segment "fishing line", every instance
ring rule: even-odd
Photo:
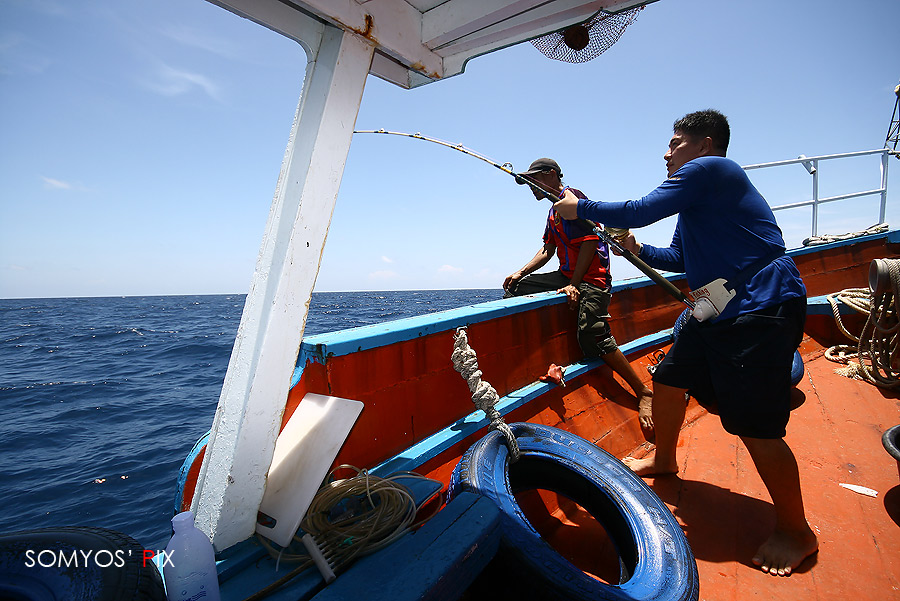
[[[526,184],[545,198],[555,203],[560,199],[557,193],[542,184],[523,174],[518,174],[514,172],[512,163],[508,162],[501,164],[460,144],[455,144],[442,140],[423,135],[419,132],[413,133],[390,131],[383,129],[376,130],[355,130],[353,134],[377,134],[392,135],[412,138],[434,143],[460,152],[483,161],[512,176],[519,184]],[[694,302],[668,280],[630,251],[626,249],[612,236],[597,224],[589,220],[579,218],[577,221],[581,222],[598,235],[628,261],[677,300],[693,310]]]

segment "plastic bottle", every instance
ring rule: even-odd
[[[189,510],[172,517],[174,533],[166,548],[166,559],[163,570],[168,601],[220,601],[219,586],[213,547],[207,535],[195,527],[193,515]]]

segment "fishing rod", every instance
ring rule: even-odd
[[[558,193],[524,174],[518,174],[514,172],[512,163],[508,162],[501,164],[460,144],[455,144],[442,140],[422,135],[420,132],[412,133],[389,131],[382,128],[378,130],[355,130],[354,133],[393,135],[412,138],[434,143],[453,149],[483,161],[514,177],[517,183],[528,185],[543,197],[555,203],[560,200]],[[678,301],[683,303],[693,310],[694,302],[668,280],[629,250],[623,247],[619,241],[600,226],[590,220],[579,218],[578,221],[586,225],[619,253],[623,257]]]
[[[418,139],[438,144],[458,151],[483,161],[514,177],[518,184],[527,184],[542,197],[555,202],[560,200],[557,192],[526,175],[515,172],[512,163],[508,162],[501,164],[460,144],[455,144],[435,138],[425,136],[418,132],[412,133],[389,131],[382,128],[378,130],[355,130],[353,134],[360,133],[393,135]],[[597,228],[596,224],[591,223],[591,228]]]
[[[467,155],[472,156],[488,163],[504,172],[515,176],[512,163],[507,162],[502,164],[496,162],[487,157],[467,148],[461,144],[455,144],[435,138],[425,136],[418,132],[412,133],[389,131],[382,128],[378,130],[355,130],[353,134],[378,134],[393,135],[413,138],[438,144],[462,152]]]
[[[654,282],[659,285],[677,300],[683,303],[693,311],[694,307],[694,302],[668,280],[638,257],[631,251],[623,247],[615,237],[594,223],[594,231],[610,245],[614,247],[617,252]],[[591,224],[589,220],[584,220]]]
[[[465,154],[481,160],[510,175],[516,179],[517,183],[526,184],[541,193],[541,195],[551,200],[558,200],[558,196],[551,197],[552,192],[545,188],[540,184],[534,180],[526,176],[514,172],[512,163],[508,162],[501,164],[460,144],[455,144],[435,138],[425,136],[418,132],[412,133],[389,131],[382,128],[378,130],[355,130],[354,133],[377,134],[393,135],[413,138],[434,143],[456,150]]]
[[[378,130],[355,130],[354,133],[378,134],[393,135],[418,139],[438,144],[458,151],[483,161],[512,176],[520,184],[527,184],[544,198],[548,199],[554,202],[559,200],[558,194],[526,175],[515,173],[512,163],[508,162],[501,164],[460,144],[455,144],[435,138],[425,136],[418,132],[412,133],[389,131],[382,128]]]

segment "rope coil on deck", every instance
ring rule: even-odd
[[[488,382],[481,380],[482,372],[478,367],[477,356],[474,350],[469,346],[466,332],[464,327],[459,327],[454,336],[454,349],[451,356],[454,369],[461,374],[466,381],[472,395],[472,401],[478,409],[482,410],[490,421],[489,430],[497,430],[504,436],[509,453],[511,462],[518,461],[520,454],[519,447],[514,434],[495,407],[500,396]]]
[[[332,572],[331,576],[345,569],[355,560],[384,548],[434,515],[419,517],[418,512],[434,495],[415,501],[408,487],[403,485],[399,480],[412,479],[434,483],[438,492],[443,485],[436,480],[422,476],[414,472],[398,472],[384,479],[351,465],[342,464],[332,470],[314,496],[302,521],[300,530],[294,534],[288,546],[281,548],[257,532],[256,540],[275,561],[275,569],[277,573],[280,563],[295,563],[299,564],[277,580],[246,598],[242,601],[260,601],[271,594],[306,570],[317,564],[314,555],[318,554]],[[356,475],[343,479],[335,479],[336,472],[346,469],[354,470]],[[303,539],[308,537],[317,550],[315,554]]]
[[[900,387],[900,366],[898,362],[900,350],[900,259],[875,259],[872,264],[869,277],[870,288],[847,289],[826,297],[830,304],[838,327],[843,334],[857,343],[856,347],[849,345],[836,345],[826,350],[825,355],[829,360],[846,364],[845,368],[837,369],[836,373],[849,377],[858,377],[880,387],[891,389]],[[841,320],[837,301],[841,301],[858,312],[868,314],[867,320],[859,337],[847,331]]]

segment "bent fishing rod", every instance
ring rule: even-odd
[[[433,143],[453,149],[483,161],[514,177],[517,183],[528,185],[542,197],[555,203],[560,199],[557,193],[542,184],[523,174],[518,174],[514,172],[512,163],[508,162],[501,164],[460,144],[455,144],[423,135],[418,132],[412,133],[389,131],[382,128],[378,130],[355,130],[353,134],[377,134],[392,135],[413,138]],[[578,220],[586,225],[612,247],[623,257],[674,298],[693,310],[694,304],[691,299],[653,268],[648,265],[629,250],[623,247],[619,241],[597,224],[589,220],[579,218]]]

